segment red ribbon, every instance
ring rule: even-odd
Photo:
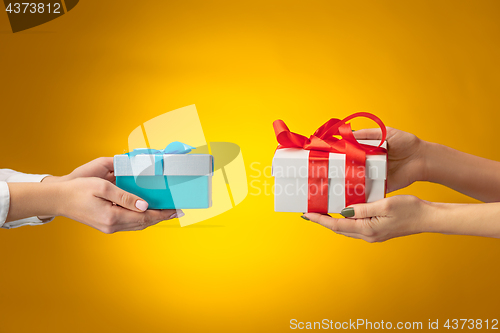
[[[333,118],[317,129],[315,133],[308,138],[299,134],[291,132],[282,120],[276,120],[273,124],[277,140],[280,144],[277,149],[288,148],[297,148],[310,150],[309,161],[308,194],[308,212],[314,212],[324,214],[328,213],[328,187],[329,153],[339,153],[346,154],[345,179],[345,192],[346,206],[366,202],[365,183],[365,172],[366,154],[386,154],[387,150],[381,147],[386,138],[386,128],[383,122],[373,114],[365,112],[359,112],[351,115],[341,120]],[[377,147],[361,144],[355,139],[350,125],[345,122],[357,117],[366,117],[376,122],[382,130],[382,141]],[[335,138],[334,135],[340,135],[342,139]]]

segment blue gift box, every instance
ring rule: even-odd
[[[167,154],[162,151],[154,151],[159,153],[149,154],[150,149],[145,149],[145,153],[138,152],[114,156],[114,171],[116,178],[116,184],[119,188],[136,195],[148,202],[150,209],[199,209],[212,207],[212,200],[213,156],[208,154],[187,154],[181,153]]]

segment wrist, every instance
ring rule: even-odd
[[[66,176],[48,176],[44,178],[43,178],[41,182],[48,183],[56,183],[66,181],[71,179],[69,178],[67,174]]]
[[[48,189],[51,193],[50,194],[51,197],[54,197],[54,201],[53,199],[52,202],[55,206],[51,209],[54,213],[51,215],[41,215],[37,216],[40,220],[45,221],[55,217],[55,216],[60,215],[61,215],[60,209],[58,208],[58,204],[60,203],[62,198],[60,198],[58,193],[60,192],[60,186],[55,186],[57,187],[50,186],[50,188]],[[59,183],[65,181],[67,176],[61,176],[63,177],[55,176],[47,176],[41,180],[41,183],[55,185],[55,183]]]
[[[62,200],[64,199],[64,195],[62,193],[63,184],[58,181],[50,182],[46,184],[41,184],[44,188],[43,192],[48,199],[46,202],[47,207],[44,210],[48,212],[40,216],[37,217],[42,220],[52,218],[59,215],[62,215],[61,206]]]
[[[34,216],[39,216],[40,219],[46,219],[58,215],[60,211],[59,209],[61,198],[59,186],[61,185],[57,183],[33,183],[28,182],[24,183],[8,183],[10,198],[10,204],[7,218],[7,222]]]
[[[453,217],[455,210],[456,212],[457,207],[462,206],[461,204],[454,204],[446,203],[432,202],[424,201],[425,205],[424,214],[421,225],[421,232],[439,233],[446,234],[453,234],[456,232],[452,229],[457,223],[450,223],[450,221],[457,222],[457,218]]]
[[[435,145],[438,145],[431,142],[420,140],[419,155],[420,162],[421,168],[420,176],[418,181],[431,181],[433,170],[433,153],[436,149]]]
[[[436,227],[436,221],[435,217],[437,213],[437,208],[434,202],[422,201],[423,206],[421,210],[423,212],[419,225],[419,233],[434,232],[434,228]]]
[[[54,197],[56,215],[61,216],[67,216],[67,208],[71,195],[67,181],[61,181],[52,185],[54,185],[53,199]]]
[[[431,142],[427,142],[423,145],[424,175],[424,181],[443,184],[444,179],[446,179],[449,175],[449,170],[450,159],[453,155],[454,150],[450,148],[440,144]]]

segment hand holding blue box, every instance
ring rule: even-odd
[[[164,150],[144,149],[136,149],[130,153],[114,156],[114,170],[116,178],[116,184],[119,188],[136,195],[147,201],[150,209],[200,209],[212,207],[212,199],[213,156],[208,154],[188,154],[194,147],[178,142],[172,142]]]

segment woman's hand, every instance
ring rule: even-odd
[[[393,128],[387,127],[388,163],[388,171],[387,192],[391,192],[400,189],[409,185],[416,181],[426,180],[425,161],[424,150],[425,142],[412,134],[398,130]],[[381,140],[382,135],[380,129],[376,128],[372,129],[362,129],[353,133],[356,139],[361,140]]]
[[[113,161],[113,157],[100,157],[77,168],[69,174],[61,177],[49,176],[43,179],[43,182],[58,182],[70,180],[82,177],[95,177],[107,180],[115,184],[114,168]]]
[[[61,177],[50,176],[45,178],[42,183],[13,183],[9,184],[11,200],[7,221],[15,221],[26,217],[38,215],[41,220],[57,215],[62,215],[92,227],[105,233],[113,233],[118,231],[141,230],[164,220],[181,217],[185,214],[180,210],[147,210],[148,206],[147,202],[138,197],[119,188],[114,185],[113,157],[101,157],[79,167],[69,174]]]
[[[95,177],[82,177],[71,180],[44,184],[31,182],[8,183],[10,195],[10,206],[6,221],[14,221],[32,216],[54,216],[59,215],[67,217],[92,227],[105,233],[113,233],[118,231],[141,230],[162,221],[183,216],[185,214],[180,210],[147,210],[149,204],[140,198],[117,187],[109,181]]]
[[[183,216],[185,214],[179,209],[177,214],[175,210],[147,210],[148,204],[144,200],[117,187],[109,181],[103,179],[92,177],[78,178],[56,184],[61,188],[57,215],[62,215],[92,227],[105,233],[111,233],[122,231],[142,230],[159,222]]]
[[[103,179],[115,184],[116,179],[114,175],[114,170],[113,157],[100,157],[89,162],[77,168],[69,174],[61,177],[57,176],[48,176],[43,179],[42,182],[47,183],[53,183],[66,181],[71,180],[82,177],[95,177]],[[51,218],[54,216],[38,216],[38,218],[42,220],[46,220]]]
[[[389,239],[433,230],[429,224],[435,214],[436,206],[439,204],[434,204],[409,195],[400,195],[379,200],[375,202],[355,205],[346,208],[341,212],[345,216],[350,216],[352,217],[338,219],[325,215],[314,213],[307,213],[303,215],[304,218],[322,225],[339,234],[354,238],[362,239],[368,242],[381,242]]]

